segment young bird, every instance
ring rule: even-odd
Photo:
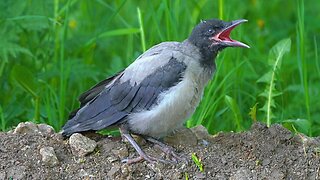
[[[163,151],[168,153],[178,158],[175,153],[171,152],[168,146],[156,140],[167,135],[182,125],[185,121],[195,110],[203,95],[204,88],[208,82],[212,77],[215,70],[215,59],[219,51],[227,47],[240,47],[249,48],[249,46],[243,43],[230,38],[231,31],[238,25],[248,20],[237,20],[229,22],[225,22],[217,19],[213,19],[203,21],[196,26],[189,37],[182,42],[164,42],[154,46],[141,55],[131,64],[126,68],[113,76],[101,82],[82,94],[78,99],[81,103],[80,108],[71,114],[68,122],[64,125],[62,135],[67,137],[76,132],[93,131],[114,127],[119,127],[122,136],[128,140],[139,154],[138,158],[123,160],[128,163],[132,163],[144,160],[151,162],[159,161],[164,162],[167,161],[147,155],[139,146],[135,141],[130,134],[135,134],[140,135],[148,140],[161,146]]]

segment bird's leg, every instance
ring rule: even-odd
[[[143,137],[148,141],[154,143],[155,145],[155,146],[159,147],[159,149],[169,156],[172,156],[173,159],[176,163],[179,159],[179,161],[184,161],[188,163],[188,160],[186,158],[182,157],[181,157],[175,153],[175,149],[172,147],[168,145],[167,145],[160,141],[151,137],[145,137],[147,136]]]
[[[142,161],[143,160],[145,160],[151,163],[156,163],[154,162],[159,161],[165,163],[170,163],[170,161],[168,161],[160,159],[153,157],[150,156],[145,153],[136,142],[125,128],[121,127],[120,126],[120,131],[122,136],[129,141],[130,144],[132,145],[139,155],[139,157],[130,159],[129,158],[127,159],[122,160],[122,162],[129,164],[130,164]]]

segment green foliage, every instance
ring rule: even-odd
[[[191,157],[193,161],[199,169],[201,173],[202,172],[204,171],[203,164],[201,161],[202,160],[198,158],[195,153],[192,153]]]
[[[187,172],[184,173],[185,177],[185,180],[189,180],[189,176]]]
[[[1,131],[5,131],[6,129],[6,120],[5,122],[3,111],[1,105],[0,108],[0,124],[1,122],[0,126],[1,130],[0,128]]]
[[[267,99],[264,105],[261,109],[262,111],[266,112],[266,119],[267,125],[269,128],[271,124],[271,120],[275,117],[273,113],[272,112],[272,108],[276,108],[276,106],[274,98],[281,95],[281,93],[276,90],[275,84],[277,79],[276,77],[276,73],[280,70],[282,62],[282,59],[284,54],[289,52],[291,47],[291,40],[290,39],[286,39],[279,41],[276,45],[271,48],[269,55],[268,63],[270,67],[268,72],[261,77],[257,82],[266,84],[266,88],[264,92],[259,95]]]
[[[33,120],[36,122],[39,122],[40,116],[40,110],[39,112],[40,104],[40,100],[39,102],[40,97],[38,96],[39,90],[39,85],[33,75],[26,67],[19,65],[14,65],[11,71],[11,79],[13,79],[19,86],[33,97],[34,103],[34,116]]]
[[[249,115],[250,117],[253,121],[257,121],[257,109],[258,103],[257,103],[252,107],[250,109]]]
[[[320,100],[320,64],[318,56],[319,25],[318,21],[320,5],[316,0],[306,1],[301,0],[289,1],[271,0],[267,2],[254,0],[236,1],[181,0],[147,1],[117,1],[95,0],[90,1],[62,0],[47,1],[41,0],[18,0],[14,1],[0,0],[0,127],[0,131],[8,130],[22,121],[32,121],[48,123],[58,131],[68,118],[68,114],[78,106],[77,97],[100,80],[124,68],[145,50],[162,41],[182,41],[189,35],[193,27],[202,19],[221,18],[225,20],[248,19],[249,22],[237,27],[231,36],[250,45],[252,49],[229,48],[220,53],[216,61],[217,69],[214,77],[205,90],[205,96],[194,114],[187,123],[188,127],[203,123],[212,134],[221,131],[240,131],[250,127],[252,120],[264,120],[269,123],[282,123],[289,128],[298,130],[312,136],[320,135]],[[292,47],[289,53],[277,60],[278,54],[269,50],[280,40],[289,37],[292,41]],[[256,111],[261,108],[267,111]],[[258,79],[264,83],[256,83]],[[261,97],[261,92],[265,92]]]
[[[236,123],[236,130],[239,131],[243,130],[242,124],[243,120],[241,114],[240,109],[235,100],[231,97],[227,95],[226,94],[225,99],[227,105],[231,110],[234,116],[234,120]]]
[[[284,126],[293,131],[296,132],[296,129],[299,129],[299,133],[300,132],[307,134],[311,128],[311,122],[306,119],[287,119],[282,122]]]

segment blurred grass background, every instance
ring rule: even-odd
[[[114,1],[100,0],[0,0],[0,130],[6,131],[23,121],[33,121],[39,123],[47,123],[59,130],[67,119],[69,112],[78,107],[77,96],[99,81],[127,66],[145,50],[162,41],[181,41],[187,38],[194,26],[202,19],[218,18],[228,21],[238,19],[248,19],[249,22],[240,26],[232,33],[232,37],[250,45],[252,49],[229,48],[221,52],[216,62],[218,69],[214,78],[206,89],[205,96],[196,112],[186,124],[188,127],[203,123],[212,134],[221,131],[241,131],[247,129],[255,120],[271,123],[281,123],[290,129],[312,136],[320,135],[320,64],[318,56],[320,33],[320,3],[315,0],[306,1],[300,0],[285,1],[271,0],[267,1],[249,0],[238,1],[234,0],[225,1],[193,0],[188,1],[176,0],[151,1],[123,0]],[[282,56],[279,50],[287,53]],[[284,43],[277,43],[284,38]]]

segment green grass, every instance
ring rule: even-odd
[[[202,19],[221,18],[225,20],[248,19],[249,22],[240,26],[232,33],[232,37],[250,45],[252,49],[229,48],[220,53],[216,61],[217,67],[214,77],[205,90],[205,96],[194,114],[185,124],[189,127],[201,124],[207,127],[210,133],[222,131],[242,131],[250,127],[254,119],[268,123],[281,123],[290,129],[299,131],[311,136],[320,135],[320,64],[318,56],[320,35],[319,13],[320,5],[316,0],[305,1],[301,0],[285,1],[271,0],[267,2],[254,0],[236,1],[181,0],[147,1],[131,1],[123,0],[117,1],[95,0],[90,1],[62,0],[47,1],[41,0],[22,0],[12,1],[0,0],[0,118],[0,131],[8,130],[22,121],[33,121],[39,123],[47,123],[59,130],[68,118],[69,112],[78,107],[77,96],[99,81],[127,66],[145,50],[162,41],[181,41],[188,37],[193,27]],[[271,50],[281,39],[291,39],[291,48],[281,59],[280,66],[273,61]],[[262,95],[266,91],[268,96]],[[265,74],[272,75],[266,78]]]

